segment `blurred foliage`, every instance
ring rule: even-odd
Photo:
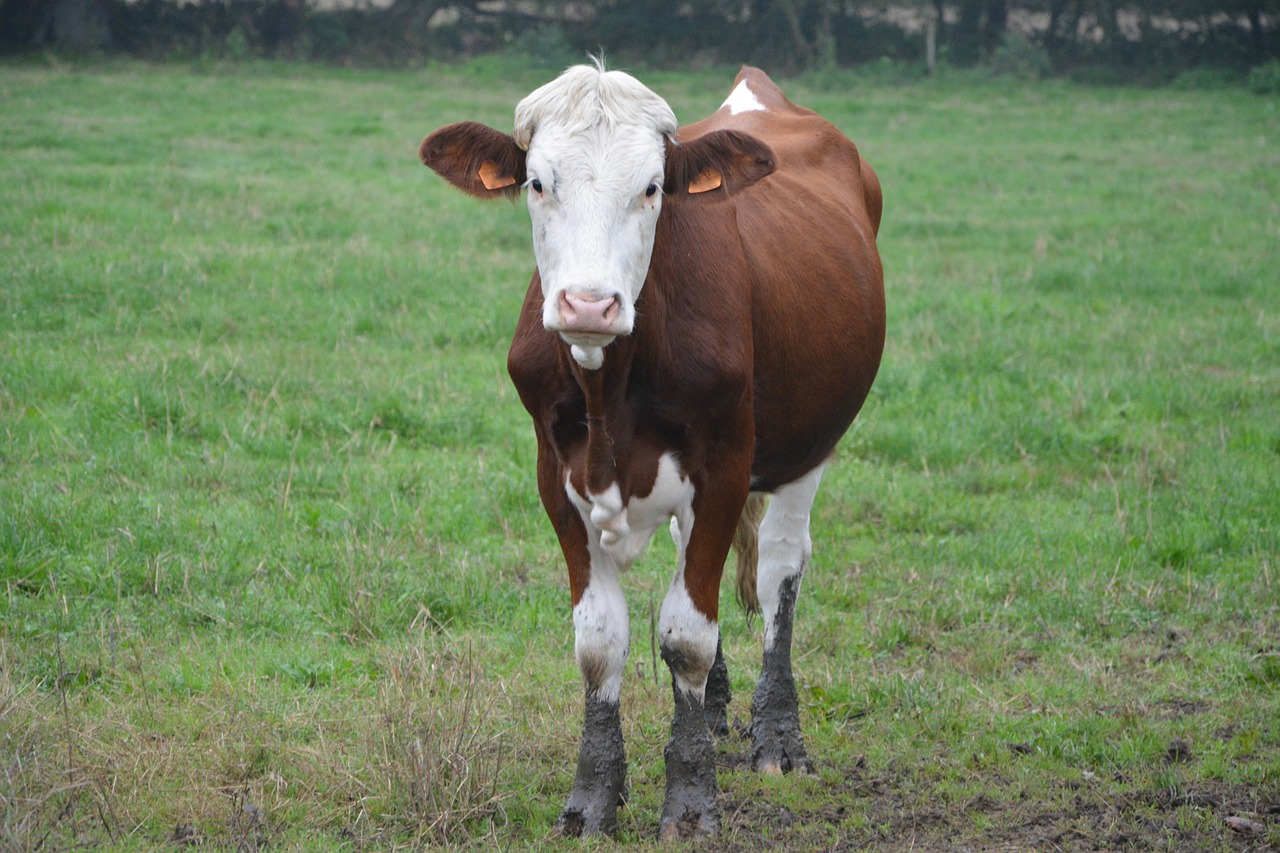
[[[1248,76],[1247,83],[1250,89],[1259,94],[1280,94],[1280,60],[1273,60],[1266,64],[1253,68]]]
[[[986,67],[999,74],[1028,79],[1063,73],[1075,78],[1166,83],[1199,69],[1234,71],[1239,79],[1280,59],[1280,0],[900,0],[890,3],[861,0],[691,0],[677,5],[655,0],[538,0],[522,3],[473,0],[352,0],[346,3],[299,0],[0,0],[0,52],[13,53],[50,48],[69,52],[102,51],[156,59],[264,57],[374,66],[403,66],[429,61],[452,61],[495,52],[509,52],[551,67],[599,52],[630,65],[685,68],[750,61],[784,73],[889,61],[906,65],[925,65],[928,39],[936,46],[935,66]]]

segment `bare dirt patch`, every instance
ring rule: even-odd
[[[990,792],[955,801],[926,795],[908,779],[867,773],[862,765],[843,768],[843,781],[829,786],[803,806],[769,803],[765,798],[738,796],[731,782],[725,786],[723,835],[710,849],[733,851],[766,849],[784,843],[793,849],[954,851],[1084,850],[1271,851],[1280,825],[1280,790],[1275,785],[1264,791],[1207,781],[1182,789],[1139,789],[1117,794],[1114,787],[1075,782],[1055,784],[1044,797],[1029,797],[1006,779],[992,778]],[[736,768],[742,765],[731,758],[727,763]]]

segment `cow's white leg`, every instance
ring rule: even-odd
[[[670,739],[665,749],[666,787],[659,837],[666,841],[718,833],[720,820],[714,746],[707,718],[723,717],[728,685],[720,649],[720,636],[717,621],[721,573],[747,494],[746,460],[727,459],[724,469],[708,477],[702,492],[692,495],[689,505],[676,513],[679,551],[679,569],[664,600],[658,625],[663,658],[671,671],[674,705]]]
[[[752,764],[758,770],[771,773],[813,769],[804,747],[799,723],[797,698],[791,663],[791,642],[796,600],[812,548],[809,530],[810,512],[821,478],[823,466],[819,466],[803,477],[777,490],[771,501],[760,525],[757,588],[765,629],[762,672],[753,697],[751,732],[753,743]]]
[[[589,582],[573,611],[575,631],[575,653],[585,686],[584,725],[574,786],[568,802],[555,827],[559,834],[569,836],[600,833],[612,834],[617,829],[616,812],[625,799],[626,759],[620,721],[620,696],[622,677],[629,650],[629,620],[617,566],[599,545],[599,532],[587,525],[591,566]]]
[[[704,694],[704,714],[706,725],[713,737],[722,737],[729,734],[727,707],[731,699],[731,693],[728,673],[721,646],[717,635],[717,644],[714,662],[708,676]],[[678,552],[682,553],[683,547],[678,518],[673,516],[670,522],[670,534]]]
[[[664,812],[659,832],[663,840],[675,840],[693,835],[712,835],[719,830],[719,814],[715,799],[718,790],[715,777],[714,749],[705,718],[704,699],[708,676],[714,664],[719,640],[718,626],[695,606],[685,581],[683,554],[681,567],[663,602],[659,619],[661,653],[671,672],[674,698],[674,710],[669,741],[664,750],[667,779]],[[681,521],[686,544],[690,531],[688,523]]]
[[[629,652],[629,616],[617,568],[607,556],[592,553],[590,581],[580,600],[573,610],[575,633],[575,656],[582,674],[587,692],[603,701],[616,704],[619,700],[623,673]]]

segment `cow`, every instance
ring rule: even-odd
[[[880,363],[885,333],[883,274],[876,243],[883,202],[878,178],[850,140],[820,115],[791,103],[764,71],[744,66],[720,109],[701,121],[679,128],[671,106],[635,78],[597,63],[572,67],[518,102],[513,135],[471,121],[448,125],[428,135],[419,148],[420,160],[461,190],[480,198],[527,197],[536,264],[509,349],[508,370],[537,435],[537,488],[567,564],[577,660],[586,693],[575,783],[554,829],[561,836],[614,832],[627,789],[619,700],[629,643],[629,616],[620,580],[660,526],[669,525],[679,562],[657,619],[661,654],[671,674],[674,710],[665,756],[666,790],[658,837],[670,841],[719,831],[714,735],[727,734],[728,677],[717,629],[720,581],[731,545],[738,554],[740,598],[763,614],[763,663],[751,706],[752,766],[766,774],[811,769],[800,728],[790,652],[796,597],[811,554],[810,512],[825,464],[868,396]]]

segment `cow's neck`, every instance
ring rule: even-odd
[[[627,391],[627,371],[630,361],[630,340],[618,339],[606,349],[602,367],[589,371],[574,363],[572,370],[584,394],[588,432],[587,445],[587,466],[585,482],[587,488],[593,495],[602,493],[618,480],[615,444],[611,431],[616,433],[627,428],[617,420],[627,409],[623,404]]]

